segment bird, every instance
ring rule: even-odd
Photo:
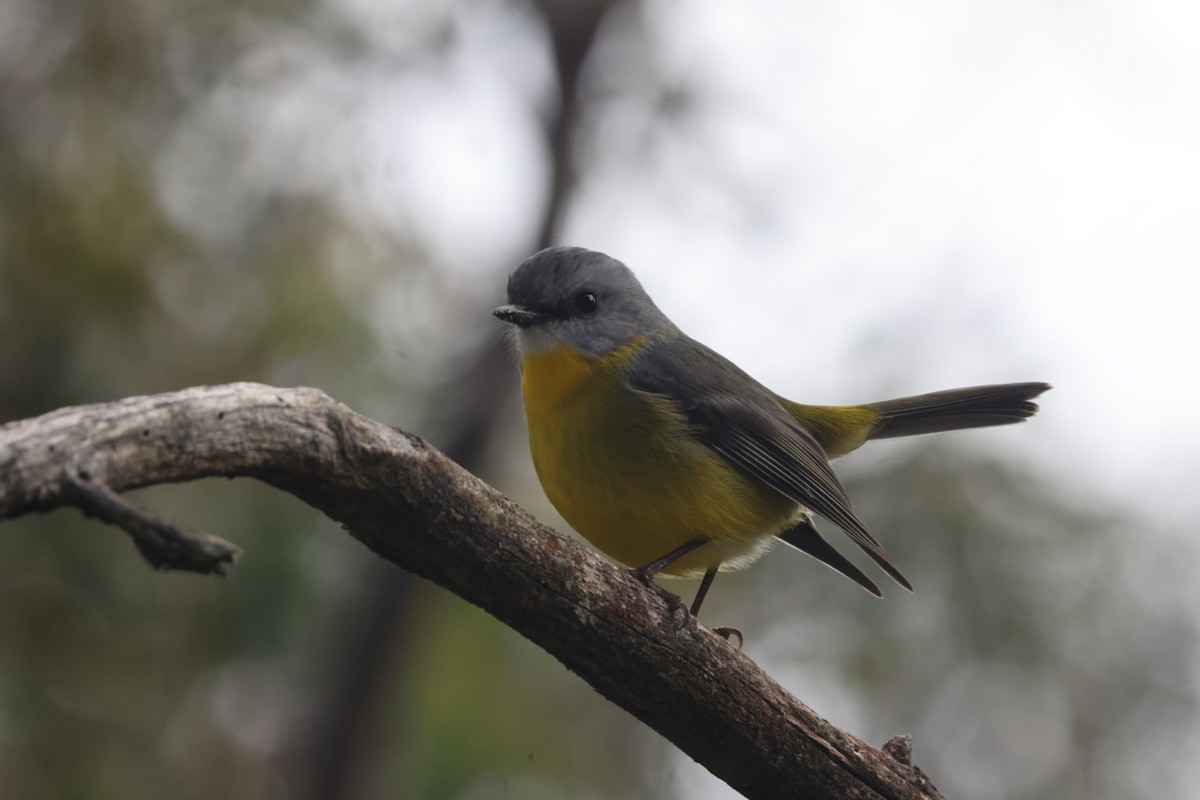
[[[856,512],[830,461],[874,440],[1021,422],[1039,411],[1033,399],[1052,387],[1040,381],[959,388],[858,405],[816,405],[796,403],[773,392],[723,356],[686,335],[658,308],[628,266],[608,255],[581,247],[555,246],[531,255],[507,277],[507,303],[493,310],[494,316],[509,324],[518,357],[531,454],[538,478],[553,506],[578,533],[690,616],[696,616],[718,571],[745,568],[779,540],[817,559],[879,598],[883,594],[875,582],[824,538],[814,523],[817,516],[837,527],[895,582],[910,592],[912,585]],[[685,608],[677,596],[652,583],[656,576],[702,578],[692,605]]]

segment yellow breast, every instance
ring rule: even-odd
[[[567,522],[602,551],[628,566],[644,566],[696,537],[714,541],[671,566],[665,574],[691,575],[719,562],[734,567],[758,554],[771,535],[783,529],[796,512],[795,504],[738,471],[700,441],[670,400],[630,390],[624,378],[627,360],[643,340],[636,339],[618,351],[592,360],[564,346],[525,355],[522,360],[522,384],[534,464],[548,497]]]

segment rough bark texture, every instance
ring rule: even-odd
[[[540,525],[516,505],[416,437],[362,417],[318,390],[278,388],[242,383],[65,409],[0,427],[0,519],[70,505],[127,530],[154,566],[216,572],[237,555],[234,546],[138,510],[117,494],[130,488],[214,476],[252,476],[293,494],[343,524],[350,533],[387,560],[435,582],[484,609],[555,656],[605,696],[654,728],[723,780],[749,798],[940,798],[921,770],[909,765],[907,742],[893,740],[885,754],[822,720],[722,639],[692,620],[682,626],[659,595],[579,544]]]

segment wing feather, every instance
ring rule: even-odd
[[[821,537],[811,520],[805,519],[793,527],[778,534],[777,537],[789,545],[806,553],[857,583],[867,591],[878,598],[883,596],[877,585],[856,566]]]
[[[906,589],[913,589],[883,547],[858,518],[845,491],[829,464],[828,458],[813,435],[789,414],[767,389],[722,356],[678,333],[675,338],[655,342],[643,348],[631,365],[628,382],[634,390],[661,395],[673,400],[697,431],[697,437],[732,464],[797,503],[834,523],[892,578]],[[841,567],[820,556],[826,550],[814,544],[812,549],[799,547],[847,575]],[[816,537],[830,551],[832,547]]]

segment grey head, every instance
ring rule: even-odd
[[[677,330],[652,301],[632,272],[623,263],[604,254],[578,247],[552,247],[530,256],[508,278],[508,304],[496,309],[493,315],[515,326],[517,346],[524,355],[564,344],[593,357],[616,350],[638,336],[649,336],[659,332]]]

